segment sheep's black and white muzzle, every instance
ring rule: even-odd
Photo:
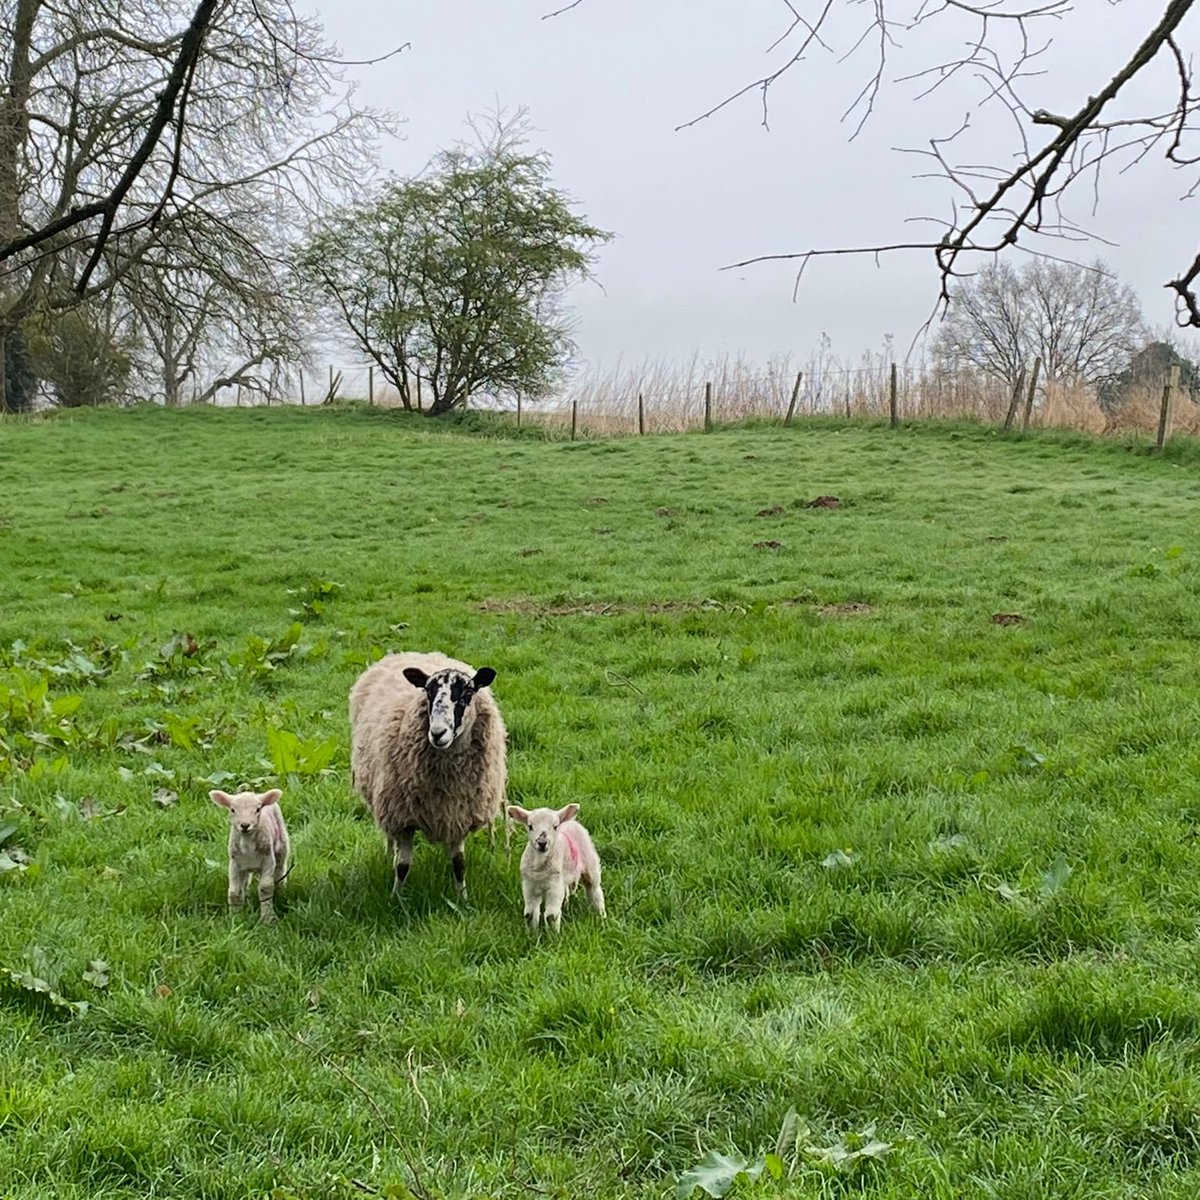
[[[478,670],[473,677],[456,668],[450,668],[428,675],[416,668],[407,668],[404,673],[409,682],[425,691],[428,703],[428,742],[434,749],[446,750],[464,734],[469,733],[475,718],[472,702],[478,689],[489,685],[496,675],[493,669],[485,667]]]

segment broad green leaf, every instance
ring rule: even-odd
[[[1056,858],[1051,866],[1042,876],[1042,880],[1045,890],[1049,893],[1054,893],[1061,889],[1072,873],[1072,869],[1061,853]]]
[[[743,1159],[728,1156],[712,1150],[698,1164],[682,1174],[677,1185],[676,1194],[679,1200],[687,1200],[697,1187],[716,1200],[726,1195],[740,1176],[752,1181],[760,1175],[764,1168],[764,1161],[760,1159],[752,1164]]]

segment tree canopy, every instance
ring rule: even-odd
[[[536,397],[548,391],[574,346],[563,302],[565,288],[589,274],[594,248],[611,236],[574,212],[569,198],[550,184],[550,157],[527,147],[522,127],[497,121],[490,134],[440,153],[422,176],[392,183],[371,201],[350,206],[313,232],[298,258],[298,271],[323,298],[346,334],[396,388],[405,407],[417,407],[423,391],[431,416],[462,406],[473,394],[510,392]]]

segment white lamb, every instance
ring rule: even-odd
[[[586,828],[575,819],[580,805],[573,803],[559,810],[544,808],[528,810],[516,805],[507,807],[507,816],[527,826],[528,840],[520,862],[525,919],[531,929],[537,929],[541,909],[544,903],[546,923],[557,933],[564,903],[581,882],[593,907],[602,918],[606,915],[604,895],[601,886],[601,866],[597,852]]]
[[[209,791],[212,802],[229,810],[230,828],[228,847],[228,902],[231,909],[242,908],[250,875],[257,873],[260,919],[264,923],[274,923],[273,897],[276,887],[281,884],[287,872],[290,843],[279,801],[282,793],[278,788],[265,793],[241,792],[233,795],[217,790]]]

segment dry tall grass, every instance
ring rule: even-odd
[[[823,351],[803,361],[784,355],[760,364],[735,355],[707,361],[698,355],[685,363],[651,360],[638,365],[580,374],[549,400],[523,403],[522,419],[564,432],[570,428],[574,408],[578,437],[618,436],[638,433],[638,397],[642,396],[645,433],[682,431],[703,426],[706,382],[712,384],[714,422],[786,417],[798,375],[795,418],[819,415],[882,419],[889,415],[891,363],[887,353],[864,354],[857,365],[848,367]],[[1002,424],[1013,396],[1007,384],[972,371],[947,372],[922,364],[897,367],[897,408],[900,419],[973,419],[990,424]],[[1100,406],[1094,386],[1042,381],[1038,384],[1030,419],[1032,427],[1073,429],[1099,435],[1154,437],[1159,422],[1162,384],[1136,388],[1119,408],[1109,413]],[[376,405],[399,407],[399,395],[376,374],[370,382],[367,369],[351,367],[342,372],[341,398],[366,399],[371,390]],[[1174,396],[1170,433],[1200,435],[1200,407],[1182,391]],[[480,399],[471,406],[514,411],[516,401]],[[326,382],[324,373],[306,390],[309,403],[320,402]],[[1017,413],[1016,426],[1022,424],[1026,399],[1023,394]]]
[[[751,417],[780,418],[786,416],[798,373],[801,378],[795,406],[795,418],[817,415],[880,418],[890,414],[891,363],[882,355],[866,355],[857,367],[844,367],[821,357],[802,363],[785,356],[759,366],[739,357],[705,361],[698,357],[680,366],[654,360],[641,366],[583,375],[546,403],[524,406],[523,419],[569,429],[574,405],[578,437],[638,433],[638,395],[643,397],[646,433],[700,428],[704,419],[705,383],[712,382],[712,409],[714,422],[743,420]],[[992,424],[1003,423],[1013,396],[1008,385],[973,372],[948,373],[923,365],[897,367],[897,408],[900,419],[973,419]],[[1119,409],[1110,413],[1100,406],[1094,386],[1043,381],[1038,384],[1030,417],[1031,427],[1072,429],[1097,434],[1153,436],[1158,429],[1162,386],[1136,389]],[[1200,434],[1200,408],[1184,393],[1175,394],[1170,432],[1178,434]],[[1016,418],[1018,428],[1022,422],[1027,395],[1023,393]]]

